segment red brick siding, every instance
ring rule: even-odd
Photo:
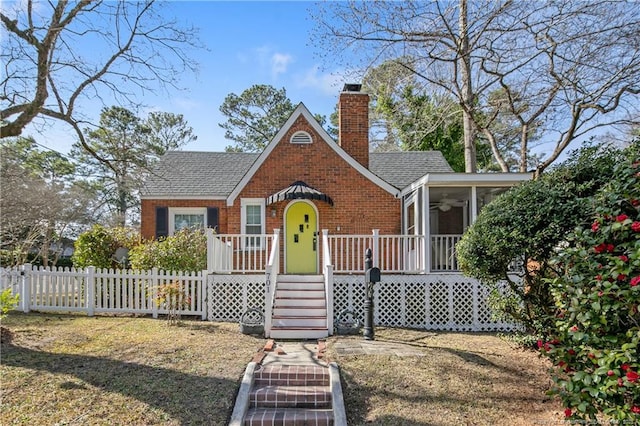
[[[276,146],[239,195],[234,205],[230,207],[228,227],[230,233],[240,233],[240,198],[265,198],[299,180],[304,182],[331,197],[334,202],[333,206],[321,201],[313,201],[319,212],[319,229],[327,229],[334,234],[369,234],[374,227],[384,234],[400,234],[400,201],[356,171],[321,139],[305,119],[301,116],[284,136],[282,141]],[[279,202],[267,207],[266,229],[269,234],[273,228],[283,228],[283,215],[287,202]],[[293,144],[289,142],[291,135],[299,130],[304,130],[312,136],[313,144]],[[277,212],[275,218],[271,217],[270,211],[275,208]]]
[[[219,207],[220,233],[241,234],[241,198],[265,198],[287,187],[298,179],[333,198],[334,206],[321,201],[313,201],[319,212],[319,230],[328,229],[331,234],[370,234],[372,229],[379,229],[381,234],[399,234],[401,230],[401,201],[369,180],[355,170],[321,139],[304,117],[300,116],[256,172],[236,199],[233,206],[227,207],[224,200],[158,200],[150,199],[142,200],[142,222],[141,233],[144,238],[153,238],[155,234],[155,210],[156,206],[179,207]],[[271,233],[274,228],[284,229],[284,210],[288,202],[274,203],[266,208],[266,233]],[[302,129],[312,136],[313,144],[291,144],[289,141],[292,134]],[[355,94],[358,99],[368,99],[367,95]],[[272,217],[270,212],[276,208],[276,216]]]
[[[369,167],[369,142],[368,138],[369,130],[368,110],[369,106],[369,96],[364,93],[342,92],[339,97],[338,111],[339,113],[339,144],[347,153],[367,168]]]

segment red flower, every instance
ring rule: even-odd
[[[601,281],[602,280],[602,276],[599,274],[598,275],[597,274],[595,278],[597,281]]]
[[[640,221],[636,221],[632,223],[631,228],[634,232],[640,232]]]
[[[612,376],[615,374],[613,370],[609,370],[607,373],[607,376],[611,377]]]
[[[623,371],[627,371],[629,369],[629,365],[627,364],[623,364],[622,363],[621,368]]]
[[[620,257],[619,255],[619,259],[623,262],[628,262],[629,258],[625,255],[621,255]]]
[[[591,228],[593,232],[597,232],[599,228],[599,224],[596,220],[592,225]]]
[[[624,384],[623,380],[620,378],[618,378],[617,383],[619,387],[622,387]]]
[[[570,408],[566,408],[564,411],[565,417],[571,417],[572,413],[572,409]]]
[[[633,199],[629,202],[633,205],[631,206],[639,206],[640,204],[640,200],[636,199]]]
[[[568,330],[571,332],[576,332],[578,331],[578,327],[579,326],[575,325],[573,326]]]
[[[568,352],[568,354],[572,356],[576,354],[576,351],[573,349],[569,349]]]
[[[612,253],[614,251],[615,247],[613,244],[607,244],[606,247],[607,252]]]
[[[542,340],[539,340],[538,339],[537,344],[538,349],[542,349],[543,348],[543,344]]]
[[[633,287],[638,286],[636,285],[640,284],[640,276],[635,276],[637,277],[632,278],[630,282],[630,286]]]
[[[627,278],[627,275],[623,274],[619,274],[617,277],[618,280],[623,281]]]
[[[626,374],[627,379],[632,383],[637,381],[640,376],[639,374],[631,370],[628,370]]]
[[[640,414],[640,407],[634,405],[631,409],[632,413],[639,414]]]
[[[619,222],[624,222],[629,217],[625,214],[621,214],[617,216],[616,217],[616,221]]]
[[[598,293],[598,297],[603,297],[604,293],[603,291],[599,291]]]
[[[597,253],[601,253],[605,251],[606,249],[606,245],[603,243],[600,244],[594,247],[594,251]]]

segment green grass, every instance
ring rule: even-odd
[[[11,344],[3,343],[0,371],[2,375],[2,407],[0,425],[97,425],[128,424],[149,425],[153,424],[176,425],[197,424],[224,425],[230,416],[243,371],[257,349],[262,347],[265,340],[239,334],[237,324],[185,321],[179,326],[168,327],[165,321],[146,318],[120,317],[89,317],[77,315],[16,314],[8,315],[2,324],[14,333]]]
[[[227,425],[243,372],[257,350],[263,347],[265,340],[240,334],[237,324],[185,320],[180,326],[168,326],[165,321],[148,318],[70,315],[12,313],[1,323],[12,333],[12,339],[2,343],[0,372],[2,395],[1,425]],[[563,423],[562,407],[544,394],[550,384],[547,361],[491,334],[444,333],[399,329],[376,328],[376,341],[401,343],[417,350],[421,354],[402,357],[391,354],[367,355],[340,355],[333,348],[337,340],[362,341],[361,335],[328,338],[328,356],[340,366],[349,425],[414,425],[418,426],[477,425],[558,425]]]

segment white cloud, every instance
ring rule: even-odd
[[[345,81],[344,74],[346,73],[336,71],[321,73],[319,66],[315,65],[307,70],[305,72],[294,77],[294,81],[297,87],[305,89],[311,88],[321,92],[327,95],[334,95],[340,91]]]
[[[288,69],[288,65],[293,61],[293,57],[289,54],[281,53],[276,52],[271,55],[271,73],[274,80],[281,74],[285,73]]]

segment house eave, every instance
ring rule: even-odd
[[[226,200],[227,198],[226,196],[216,195],[201,195],[194,194],[190,195],[142,195],[140,200]]]
[[[499,186],[513,186],[525,181],[533,179],[533,173],[443,173],[430,173],[423,176],[406,187],[400,192],[400,196],[406,195],[423,186],[438,186],[442,187],[451,186],[478,186],[482,187]]]

